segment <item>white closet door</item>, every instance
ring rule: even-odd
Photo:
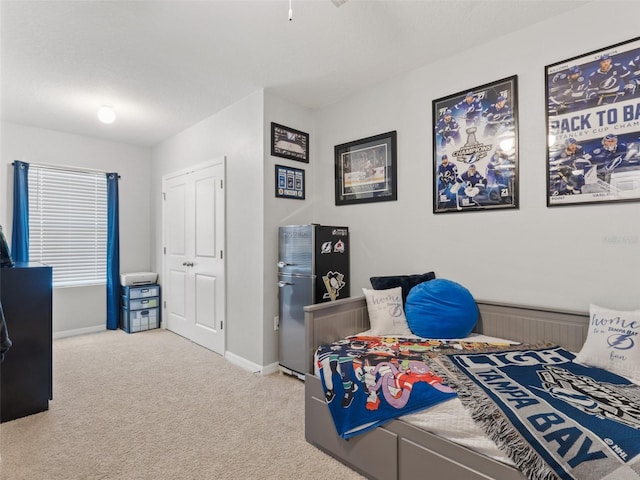
[[[224,159],[199,168],[165,176],[163,180],[164,212],[164,272],[163,285],[166,325],[168,329],[220,354],[225,354],[225,261],[224,256],[225,228]]]

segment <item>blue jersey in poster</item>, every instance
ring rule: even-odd
[[[461,111],[464,117],[467,126],[474,126],[479,123],[482,113],[482,105],[481,100],[472,92],[468,92],[463,100],[454,105],[454,110]]]
[[[485,179],[480,173],[476,171],[475,167],[473,165],[466,171],[460,175],[460,178],[465,185],[470,187],[479,186],[484,186]]]
[[[627,145],[623,143],[618,143],[617,135],[609,134],[602,139],[602,147],[593,150],[591,159],[591,163],[597,167],[598,176],[603,178],[612,173],[613,171],[623,169],[626,165],[626,159],[628,151]]]
[[[447,110],[439,120],[435,129],[437,134],[440,138],[440,145],[443,147],[449,144],[454,144],[459,142],[460,138],[460,132],[459,134],[460,126],[453,116],[451,110]]]
[[[442,163],[438,167],[438,179],[440,183],[440,188],[446,188],[452,184],[456,181],[457,173],[457,167],[452,163],[448,161],[445,156]]]
[[[513,113],[509,105],[508,105],[505,97],[501,96],[497,98],[496,102],[488,107],[482,114],[486,121],[484,132],[485,139],[486,138],[495,136],[501,126],[510,126],[513,119]]]
[[[612,58],[605,54],[599,60],[600,67],[589,76],[588,87],[588,98],[591,100],[597,99],[598,104],[614,103],[621,95],[632,95],[636,92],[637,86],[635,82],[634,77],[629,69],[620,63],[613,63]]]
[[[514,174],[515,166],[514,162],[509,157],[502,148],[498,147],[490,159],[486,167],[486,173],[487,185],[509,185]]]
[[[588,81],[581,69],[576,66],[574,66],[565,71],[559,72],[551,79],[549,106],[551,113],[563,113],[576,107],[577,105],[586,100],[588,87]]]

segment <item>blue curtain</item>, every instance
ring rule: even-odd
[[[119,244],[119,212],[118,189],[118,173],[107,173],[107,267],[107,320],[106,325],[107,329],[114,330],[118,328],[119,322],[119,291],[120,287],[119,276],[120,265]]]
[[[14,176],[13,209],[12,242],[11,252],[13,260],[17,262],[29,262],[29,219],[28,196],[28,174],[29,164],[21,161],[14,161]]]

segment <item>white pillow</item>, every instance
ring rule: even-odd
[[[371,329],[367,333],[371,335],[381,335],[410,336],[412,333],[409,328],[404,312],[402,298],[402,288],[400,287],[382,290],[377,290],[362,288],[364,294],[366,299]]]
[[[619,375],[625,376],[635,380],[640,380],[640,310],[628,311],[618,311],[591,304],[589,328],[585,343],[576,357],[576,362],[605,369]]]

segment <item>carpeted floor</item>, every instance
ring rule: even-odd
[[[280,374],[261,376],[247,372],[205,349],[168,331],[160,329],[128,335],[120,330],[54,340],[54,389],[49,411],[0,424],[1,480],[13,480],[172,479],[362,479],[359,475],[304,441],[304,383],[294,378]]]

